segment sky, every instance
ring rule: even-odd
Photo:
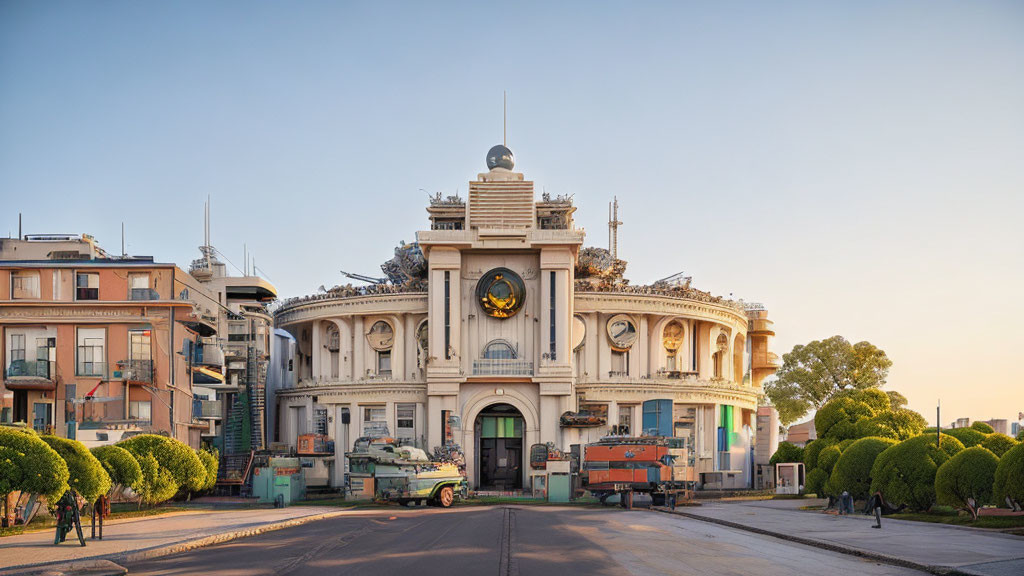
[[[944,420],[1010,418],[1024,410],[1024,380],[1020,372],[1024,337],[1024,2],[544,2],[534,3],[358,2],[43,2],[0,0],[0,235],[16,235],[21,212],[26,233],[90,233],[111,252],[119,251],[123,221],[129,251],[187,267],[203,240],[203,203],[211,197],[212,243],[239,267],[246,248],[284,298],[346,282],[339,269],[375,275],[398,243],[427,227],[427,194],[462,194],[485,165],[485,152],[502,139],[502,93],[508,94],[508,143],[521,170],[540,192],[572,195],[589,245],[607,245],[607,202],[620,201],[620,251],[632,283],[647,283],[684,270],[698,288],[766,304],[776,325],[775,351],[837,334],[880,346],[894,362],[886,388],[902,391],[931,423],[940,398]]]

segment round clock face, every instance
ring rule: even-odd
[[[584,344],[586,332],[586,325],[582,317],[574,314],[572,326],[572,342],[574,351],[579,350]]]
[[[678,350],[682,344],[683,336],[683,327],[678,321],[672,321],[665,327],[663,335],[663,343],[666,350],[673,352]]]
[[[428,351],[429,340],[428,321],[425,320],[419,324],[416,332],[416,336],[419,347],[425,352]]]
[[[496,268],[484,274],[479,281],[476,290],[476,296],[484,312],[492,317],[504,319],[515,315],[521,308],[525,300],[525,286],[521,277],[514,272],[506,268]]]
[[[635,342],[637,338],[637,329],[633,320],[627,315],[621,314],[613,317],[608,321],[607,330],[613,349],[621,352],[628,351]]]
[[[394,333],[390,324],[384,321],[377,321],[372,326],[366,337],[369,344],[374,350],[383,351],[388,350],[392,347],[394,338]]]

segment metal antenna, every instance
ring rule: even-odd
[[[122,235],[121,233],[122,239],[121,237],[122,243],[121,241],[122,249],[122,257],[123,259],[126,255],[126,251],[125,232],[125,224],[126,223],[122,222]]]
[[[617,228],[624,223],[618,220],[618,207],[617,196],[616,196],[613,203],[609,203],[609,220],[608,224],[609,228],[609,250],[613,259],[617,259]]]
[[[507,92],[503,90],[503,146],[507,146]]]

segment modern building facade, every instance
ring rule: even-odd
[[[468,199],[436,196],[427,208],[431,229],[416,233],[417,243],[398,247],[395,258],[382,266],[390,281],[361,288],[339,287],[318,295],[286,301],[275,311],[276,325],[295,336],[295,385],[277,391],[280,440],[293,444],[301,433],[322,433],[334,438],[338,452],[330,484],[341,486],[345,470],[344,453],[359,436],[386,433],[429,450],[447,443],[459,443],[465,454],[470,485],[479,489],[516,489],[529,486],[528,454],[532,445],[548,443],[565,450],[612,433],[635,436],[645,431],[685,437],[704,486],[743,487],[752,485],[757,403],[762,381],[779,367],[778,358],[768,349],[774,331],[765,309],[713,296],[690,286],[690,279],[678,275],[649,286],[634,286],[622,277],[626,263],[611,256],[616,251],[582,247],[586,233],[574,225],[572,200],[565,197],[535,199],[534,184],[515,170],[511,151],[498,145],[487,154],[488,169],[468,185]]]

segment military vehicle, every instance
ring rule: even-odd
[[[457,498],[465,498],[468,490],[465,474],[455,461],[431,460],[423,450],[409,446],[403,446],[391,438],[360,438],[355,442],[353,451],[345,454],[349,459],[350,477],[372,481],[375,499],[394,501],[406,506],[425,503],[449,508]]]

